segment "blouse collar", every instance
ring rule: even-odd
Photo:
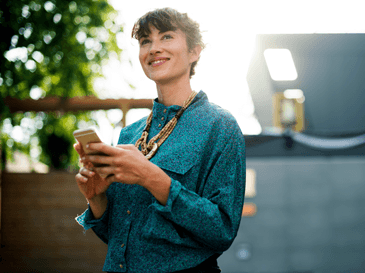
[[[155,98],[153,102],[153,110],[152,108],[153,113],[153,117],[155,117],[161,115],[162,113],[166,113],[168,116],[171,112],[171,114],[176,114],[181,107],[182,106],[176,105],[166,106],[161,103],[158,102],[158,98]],[[189,109],[191,106],[191,109],[195,108],[194,105],[197,102],[203,99],[207,99],[207,96],[202,90],[198,92],[198,93],[190,105],[189,104],[188,110],[191,110]]]

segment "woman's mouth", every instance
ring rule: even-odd
[[[164,63],[170,59],[168,58],[164,59],[161,59],[155,60],[149,63],[151,65],[154,67],[162,65]]]

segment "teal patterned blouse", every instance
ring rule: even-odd
[[[168,174],[171,179],[170,191],[166,206],[161,205],[148,190],[138,185],[129,185],[115,182],[107,189],[108,206],[103,216],[99,219],[95,219],[89,207],[82,215],[75,219],[86,230],[92,228],[99,238],[109,246],[103,270],[113,272],[153,273],[172,272],[197,266],[212,255],[218,256],[230,247],[237,233],[240,224],[245,190],[245,174],[246,174],[244,137],[235,119],[229,112],[214,104],[209,102],[206,94],[201,90],[178,121],[176,127],[151,160],[155,164]],[[166,107],[155,99],[153,106],[153,116],[148,140],[159,132],[168,121],[172,119],[181,107],[176,105]],[[146,123],[146,117],[122,129],[118,144],[134,144],[141,135]]]

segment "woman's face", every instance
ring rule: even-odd
[[[189,53],[186,40],[186,35],[179,29],[172,31],[161,32],[153,26],[150,27],[151,32],[148,37],[143,37],[139,40],[140,48],[139,59],[146,76],[157,83],[162,84],[172,82],[185,77],[189,78],[190,68],[191,64],[198,59],[200,51],[194,50]]]

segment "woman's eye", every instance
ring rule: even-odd
[[[145,43],[151,42],[147,39],[146,39],[142,41],[141,44],[142,45],[147,44]]]
[[[171,35],[167,34],[163,36],[163,39],[170,39],[173,37]]]

